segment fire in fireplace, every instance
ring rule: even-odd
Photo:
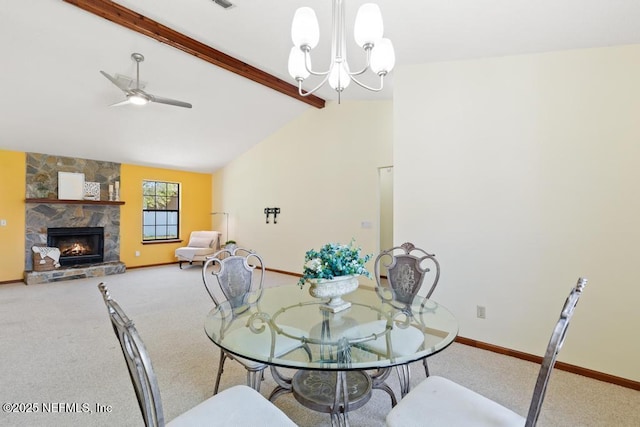
[[[62,228],[47,228],[47,246],[52,247],[57,247],[60,251],[60,265],[72,265],[94,263],[99,263],[103,262],[104,256],[104,227],[66,227]]]

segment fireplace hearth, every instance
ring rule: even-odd
[[[59,261],[62,266],[71,266],[85,264],[103,263],[104,257],[104,227],[58,227],[58,228],[47,228],[47,247],[57,247],[60,251],[60,259]]]

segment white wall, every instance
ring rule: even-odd
[[[560,360],[587,368],[639,381],[640,339],[640,288],[637,277],[640,206],[640,45],[401,67],[394,74],[394,153],[395,241],[409,240],[436,254],[442,266],[441,282],[433,297],[452,309],[460,321],[460,335],[541,356],[568,291],[581,274],[591,279],[575,314]],[[487,320],[475,319],[476,305],[486,305]]]
[[[213,178],[214,211],[229,211],[229,234],[239,245],[248,246],[264,256],[266,267],[297,273],[302,273],[305,252],[329,242],[348,243],[353,237],[366,254],[378,252],[378,213],[379,207],[378,168],[392,163],[392,103],[388,101],[352,101],[339,104],[329,102],[323,110],[311,109],[215,174]],[[264,207],[280,207],[277,224],[265,224]],[[372,228],[361,228],[362,221],[370,221]]]

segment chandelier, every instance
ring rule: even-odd
[[[381,91],[384,86],[384,77],[393,69],[395,62],[395,56],[393,46],[390,40],[383,37],[383,25],[382,16],[378,5],[371,3],[363,4],[359,9],[356,16],[354,28],[354,38],[356,42],[364,51],[366,55],[366,65],[361,70],[351,71],[347,61],[345,21],[345,0],[333,0],[332,19],[332,33],[331,56],[328,70],[319,72],[312,69],[311,60],[311,50],[317,46],[319,39],[319,27],[315,12],[310,7],[302,7],[296,11],[293,19],[291,32],[294,45],[291,49],[288,62],[289,74],[297,81],[300,96],[307,96],[315,92],[328,81],[330,87],[338,92],[338,101],[342,91],[348,87],[351,81],[364,88],[371,91]],[[358,77],[369,71],[380,77],[379,87],[373,87],[361,82]],[[302,84],[310,75],[323,77],[317,86],[307,92],[303,91]]]

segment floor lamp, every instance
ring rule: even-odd
[[[229,240],[228,231],[228,215],[230,215],[226,212],[213,212],[212,215],[224,215],[225,217],[226,229],[225,242]]]

